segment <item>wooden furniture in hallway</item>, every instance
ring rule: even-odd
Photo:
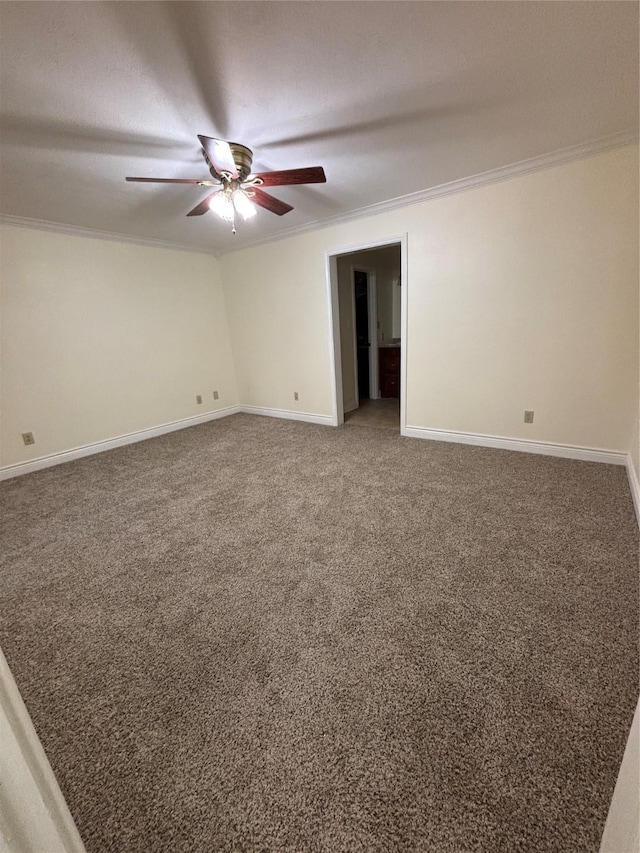
[[[400,366],[401,350],[400,345],[391,345],[379,347],[379,376],[381,397],[386,398],[399,398],[400,376]]]

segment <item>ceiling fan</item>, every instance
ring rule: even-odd
[[[216,188],[189,212],[186,216],[199,216],[211,210],[232,224],[232,232],[236,234],[234,214],[238,213],[246,220],[256,214],[256,204],[280,216],[292,210],[291,206],[264,191],[261,187],[316,183],[327,182],[323,167],[312,167],[251,174],[253,152],[244,145],[204,136],[198,135],[202,148],[202,154],[214,180],[134,177],[126,177],[126,181],[189,184]]]

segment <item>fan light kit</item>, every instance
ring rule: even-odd
[[[261,186],[279,186],[327,182],[322,166],[251,174],[253,152],[244,145],[199,135],[204,159],[214,180],[127,177],[126,181],[157,183],[189,184],[216,188],[189,212],[187,216],[201,215],[210,210],[232,224],[232,233],[236,234],[235,217],[237,212],[245,221],[257,215],[256,204],[280,216],[292,210],[291,206],[262,190]]]

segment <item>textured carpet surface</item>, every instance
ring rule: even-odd
[[[597,851],[638,693],[638,537],[624,468],[404,438],[390,431],[327,427],[239,415],[3,483],[2,586],[0,641],[89,852],[103,851],[239,851],[342,852]]]

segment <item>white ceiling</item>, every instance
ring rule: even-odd
[[[0,210],[3,214],[176,243],[221,253],[380,202],[558,150],[616,134],[638,134],[638,4],[634,2],[324,2],[260,2],[1,2],[2,43],[0,73],[1,163]],[[254,150],[254,171],[323,165],[328,183],[271,190],[296,209],[282,218],[261,209],[254,221],[239,224],[237,234],[211,213],[186,219],[185,215],[208,191],[200,187],[125,183],[125,175],[208,179],[196,134],[241,142]]]

